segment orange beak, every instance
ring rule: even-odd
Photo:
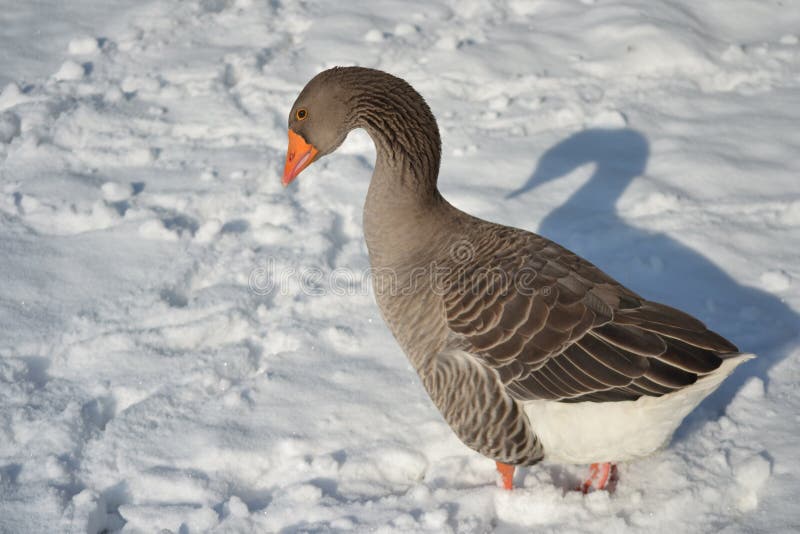
[[[289,185],[305,168],[313,162],[318,152],[316,148],[305,141],[301,136],[290,129],[288,132],[289,143],[282,183],[284,187]]]

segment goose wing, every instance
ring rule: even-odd
[[[520,400],[544,399],[567,402],[633,400],[642,396],[658,396],[682,389],[719,367],[725,354],[738,352],[736,347],[691,316],[669,306],[648,301],[621,285],[592,264],[545,238],[513,228],[492,225],[481,233],[481,238],[469,240],[471,257],[455,260],[447,289],[443,294],[447,322],[453,340],[487,366],[494,369],[511,395]]]

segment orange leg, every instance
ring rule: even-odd
[[[593,463],[590,467],[590,475],[583,483],[580,488],[583,493],[587,493],[592,488],[600,490],[606,489],[610,480],[615,480],[616,478],[617,470],[616,465],[608,462],[603,463]]]
[[[509,490],[513,490],[513,476],[516,468],[512,465],[506,464],[500,462],[496,462],[496,467],[502,478],[503,484],[504,489]]]

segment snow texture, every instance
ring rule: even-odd
[[[800,530],[798,442],[800,435],[800,290],[800,4],[794,0],[511,0],[302,2],[255,0],[148,1],[4,2],[0,16],[0,532],[531,532],[787,532]],[[444,150],[440,189],[454,204],[480,217],[541,232],[586,257],[639,293],[690,312],[758,358],[744,365],[685,421],[666,450],[646,459],[621,465],[616,492],[572,492],[585,468],[546,462],[519,472],[514,493],[496,487],[493,463],[458,443],[429,401],[417,377],[382,322],[363,273],[369,264],[362,238],[361,211],[375,150],[364,132],[354,132],[337,153],[313,165],[286,191],[280,187],[289,106],[310,76],[329,66],[354,64],[380,68],[406,78],[425,96],[440,121]]]

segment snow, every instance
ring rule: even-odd
[[[630,0],[356,1],[345,4],[224,0],[137,2],[15,2],[0,11],[0,454],[0,532],[248,532],[252,531],[503,532],[787,532],[800,528],[794,500],[800,489],[796,445],[800,430],[800,290],[800,129],[800,5],[790,1],[733,0],[640,2]],[[375,152],[364,132],[354,132],[338,152],[309,167],[286,191],[281,186],[288,108],[309,77],[328,66],[354,63],[388,70],[407,79],[425,96],[439,120],[444,144],[441,190],[454,204],[481,217],[541,232],[580,253],[640,293],[694,314],[759,359],[744,364],[682,424],[668,448],[644,460],[622,464],[615,493],[573,491],[585,469],[547,462],[519,472],[511,494],[496,487],[493,463],[464,447],[447,428],[380,318],[368,285],[360,215]]]
[[[20,118],[15,114],[7,111],[0,114],[0,143],[4,143],[7,144],[11,142],[13,138],[19,135],[20,131]]]
[[[85,73],[85,67],[71,60],[66,60],[59,69],[53,76],[57,81],[72,81],[81,79]]]
[[[80,37],[76,37],[69,41],[68,48],[69,54],[76,55],[95,55],[99,50],[99,39],[89,36],[82,36]]]

